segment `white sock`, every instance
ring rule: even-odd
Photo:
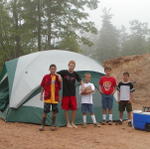
[[[121,122],[124,120],[120,119]]]
[[[95,115],[91,115],[91,118],[94,124],[98,123],[96,121]]]
[[[85,123],[86,125],[87,121],[87,116],[85,115],[83,115],[83,123]]]
[[[109,114],[109,120],[112,121],[112,114]]]
[[[103,114],[103,120],[106,121],[106,114]]]

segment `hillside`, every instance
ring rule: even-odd
[[[109,60],[104,62],[104,66],[111,66],[113,70],[113,75],[118,79],[116,80],[120,81],[122,77],[122,73],[127,70],[130,74],[131,82],[132,80],[135,84],[136,91],[134,94],[134,99],[135,99],[133,104],[135,109],[141,108],[144,106],[150,106],[150,54],[146,54],[144,55],[138,55],[122,57],[114,59]]]

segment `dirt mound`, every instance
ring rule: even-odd
[[[134,93],[135,95],[134,107],[136,108],[140,108],[143,106],[150,106],[150,54],[145,54],[143,55],[138,55],[122,57],[114,59],[109,60],[104,62],[104,66],[111,66],[113,70],[113,74],[117,79],[119,82],[122,78],[122,73],[126,71],[128,71],[130,74],[131,82],[132,80],[135,84],[136,92]]]

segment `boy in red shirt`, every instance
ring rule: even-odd
[[[51,117],[52,121],[52,130],[55,130],[56,128],[56,123],[55,125],[56,119],[56,114],[58,113],[58,109],[57,105],[59,101],[59,91],[61,88],[61,82],[62,80],[60,75],[56,73],[56,69],[57,69],[55,64],[51,64],[49,70],[50,70],[50,74],[45,75],[42,80],[41,85],[42,89],[41,90],[41,100],[43,100],[43,93],[44,95],[44,109],[42,119],[42,125],[40,129],[40,131],[43,131],[44,129],[45,123],[46,121],[47,113],[51,112],[50,111],[51,106],[52,108],[52,119]]]
[[[112,125],[112,115],[113,99],[114,99],[113,96],[116,90],[116,85],[117,87],[116,80],[115,78],[111,76],[111,68],[109,67],[105,67],[104,70],[106,74],[106,75],[102,77],[99,81],[99,90],[102,95],[102,103],[103,115],[103,119],[102,124],[106,124],[106,117],[108,113],[109,115],[109,119],[108,124],[111,125]]]

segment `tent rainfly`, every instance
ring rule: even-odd
[[[6,121],[11,122],[23,122],[39,124],[41,123],[41,117],[43,110],[43,103],[40,99],[40,83],[44,75],[48,73],[49,65],[53,63],[57,65],[57,72],[63,69],[67,69],[67,65],[69,60],[75,60],[77,64],[76,65],[76,70],[82,79],[85,72],[90,72],[92,76],[92,81],[95,85],[98,90],[98,81],[100,77],[104,75],[103,68],[102,66],[92,59],[83,55],[76,53],[67,51],[59,50],[49,50],[47,51],[43,51],[34,53],[27,55],[5,62],[3,69],[0,75],[0,117]],[[101,97],[97,89],[94,95],[94,110],[96,114],[98,121],[102,121],[101,112]],[[79,124],[82,122],[82,118],[80,108],[80,97],[78,91],[79,84],[76,85],[77,90],[78,104],[76,123]],[[57,123],[60,126],[64,126],[65,122],[62,109],[59,103],[59,109],[60,109],[58,114]],[[118,104],[114,104],[113,112],[114,114],[114,119],[118,120],[117,105]],[[50,126],[50,118],[48,118],[46,123]],[[89,118],[88,122],[90,123],[91,121]]]

